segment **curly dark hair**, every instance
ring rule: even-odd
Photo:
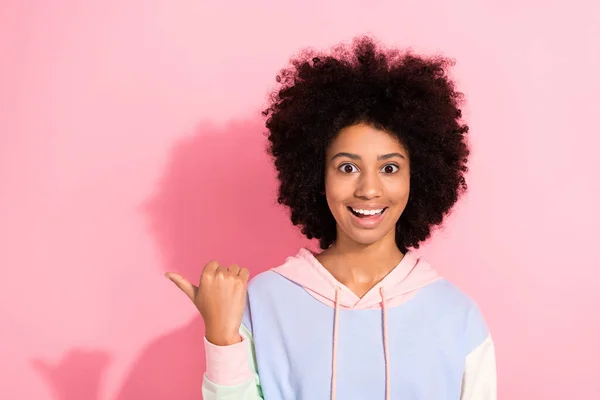
[[[268,107],[264,111],[269,142],[268,152],[273,158],[279,179],[278,202],[290,208],[292,224],[301,226],[303,234],[310,239],[319,239],[321,249],[327,249],[336,240],[336,224],[324,194],[325,155],[328,146],[341,129],[359,123],[365,123],[395,135],[408,151],[411,172],[409,201],[396,226],[395,240],[399,249],[404,253],[410,248],[419,248],[419,244],[430,237],[432,228],[440,225],[458,199],[467,189],[465,175],[470,151],[467,140],[468,126],[461,121],[462,93],[456,91],[454,83],[448,76],[448,67],[454,65],[454,61],[441,56],[417,56],[412,51],[386,48],[367,35],[353,39],[352,44],[338,45],[328,53],[321,53],[311,49],[303,50],[277,77],[278,87],[271,93]]]

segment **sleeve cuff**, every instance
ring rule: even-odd
[[[250,367],[248,359],[248,340],[242,336],[242,342],[227,346],[218,346],[211,343],[204,337],[206,357],[206,376],[209,380],[218,385],[227,386],[237,385],[253,379],[253,374]]]

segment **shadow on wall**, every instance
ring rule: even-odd
[[[300,246],[311,245],[290,222],[285,210],[277,204],[275,173],[265,149],[266,143],[264,121],[260,118],[247,121],[232,122],[223,127],[201,124],[193,136],[185,138],[175,145],[157,190],[141,207],[149,223],[149,228],[156,239],[163,256],[164,271],[176,271],[196,283],[204,264],[213,258],[224,264],[237,263],[250,269],[251,276],[282,263],[287,256],[295,254]],[[155,400],[162,399],[201,400],[201,388],[205,364],[203,341],[204,332],[202,319],[198,316],[186,325],[156,339],[149,343],[134,363],[117,396],[116,400]],[[58,373],[44,373],[61,400],[98,399],[98,381],[109,361],[103,352],[64,360],[65,364],[54,367]],[[172,290],[180,290],[166,279],[164,284],[173,285]],[[80,394],[77,390],[80,386],[88,391]]]
[[[34,369],[41,375],[43,380],[47,382],[55,398],[61,400],[70,400],[97,399],[100,388],[101,379],[110,363],[110,357],[107,352],[99,351],[90,351],[75,349],[67,353],[56,366],[41,360],[33,360],[32,363]]]

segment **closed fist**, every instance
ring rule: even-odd
[[[248,270],[235,265],[227,267],[219,266],[217,261],[210,261],[203,269],[198,286],[193,285],[180,275],[169,271],[166,276],[180,288],[192,301],[200,313],[205,323],[206,339],[214,345],[223,346],[239,343],[241,339],[239,332],[244,312],[246,299],[246,291],[249,274]]]

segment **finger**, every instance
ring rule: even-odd
[[[240,267],[239,266],[234,264],[235,265],[231,265],[228,269],[229,273],[234,276],[238,276],[240,271]]]
[[[238,275],[246,281],[249,279],[249,273],[248,269],[244,268],[241,268],[239,273],[240,274]]]
[[[205,264],[204,271],[210,272],[214,272],[219,268],[219,264],[218,261],[214,260],[210,260],[206,265]]]
[[[180,275],[172,272],[168,272],[164,275],[168,278],[177,286],[194,302],[198,288],[194,285],[189,282],[184,278]]]
[[[200,277],[199,286],[200,286],[202,281],[207,280],[209,281],[215,277],[216,277],[218,269],[219,269],[219,263],[214,260],[210,260],[204,267]]]
[[[219,267],[215,272],[215,277],[221,279],[219,278],[224,278],[229,275],[229,272],[227,267]]]

